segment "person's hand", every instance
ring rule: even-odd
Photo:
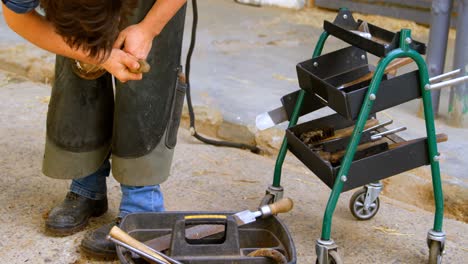
[[[146,59],[151,49],[154,36],[147,30],[139,24],[135,24],[128,27],[121,31],[117,39],[114,44],[114,48],[118,49],[122,49],[126,52],[140,59]]]
[[[124,83],[131,80],[142,80],[142,73],[133,73],[129,70],[137,70],[140,66],[138,62],[138,58],[119,49],[114,48],[111,52],[107,60],[100,65],[113,75],[121,82]]]

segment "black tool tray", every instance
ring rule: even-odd
[[[344,88],[339,88],[344,84],[349,83],[371,72],[375,66],[368,64],[366,53],[362,50],[351,46],[300,63],[296,66],[300,88],[312,94],[314,94],[321,99],[322,104],[328,106],[346,118],[352,120],[357,119],[371,80],[361,82]],[[420,86],[418,71],[414,71],[389,79],[385,76],[379,87],[376,100],[370,113],[374,113],[389,108],[422,96],[420,89],[413,89]]]
[[[208,214],[225,215],[229,217],[234,212],[164,212],[160,213],[136,213],[127,215],[121,222],[120,228],[139,241],[145,241],[168,234],[172,234],[171,248],[164,253],[183,263],[198,264],[232,264],[236,263],[243,264],[275,264],[275,261],[264,257],[247,257],[248,254],[260,248],[270,248],[280,251],[287,259],[289,264],[296,264],[296,254],[294,245],[291,237],[285,225],[275,216],[263,219],[258,219],[254,222],[243,226],[230,225],[228,220],[225,230],[225,237],[219,242],[213,243],[208,240],[201,239],[197,242],[193,242],[183,239],[173,240],[180,235],[180,224],[184,217],[190,215],[204,215]],[[146,263],[143,259],[133,259],[129,253],[123,247],[117,246],[117,254],[121,262],[125,264],[140,263]]]
[[[368,157],[353,161],[350,167],[346,182],[344,183],[343,192],[372,182],[376,182],[380,180],[414,168],[429,164],[429,160],[427,154],[427,142],[426,138],[420,138],[399,146]],[[339,129],[354,125],[354,122],[346,119],[337,114],[333,114],[292,127],[286,130],[289,150],[311,170],[318,177],[327,185],[332,188],[339,170],[341,166],[332,166],[330,162],[321,158],[318,152],[314,151],[301,141],[298,135],[308,131],[330,127],[335,129]],[[387,136],[388,141],[396,143],[406,141],[396,135],[392,136]]]
[[[324,21],[323,29],[330,34],[352,45],[360,48],[379,57],[385,57],[388,53],[397,48],[399,48],[400,32],[395,33],[384,29],[369,23],[367,23],[369,31],[372,37],[369,39],[352,31],[359,31],[359,28],[363,22],[362,20],[355,21],[350,11],[346,10],[340,10],[340,11],[334,22]],[[426,45],[413,39],[409,46],[414,50],[421,54],[426,54]]]

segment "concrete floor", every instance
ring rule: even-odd
[[[320,31],[321,20],[333,18],[333,14],[308,10],[299,12],[273,8],[257,8],[235,4],[232,0],[205,0],[199,2],[200,18],[197,49],[192,62],[192,84],[195,104],[219,110],[225,120],[252,127],[257,114],[278,106],[280,96],[297,89],[295,64],[309,58]],[[36,64],[51,65],[51,55],[31,48],[11,49],[24,42],[5,27],[0,19],[0,101],[0,169],[0,221],[0,258],[2,263],[102,263],[80,255],[77,247],[85,231],[64,239],[44,235],[43,223],[49,209],[63,199],[69,182],[49,179],[41,175],[40,170],[45,131],[45,117],[50,86],[28,81],[24,76],[38,77],[33,70]],[[214,211],[255,209],[272,177],[275,159],[251,154],[245,151],[203,145],[189,137],[188,131],[181,129],[171,177],[163,186],[167,210],[207,210]],[[370,222],[356,222],[346,208],[350,193],[344,193],[335,212],[332,236],[339,246],[346,263],[424,263],[427,257],[426,232],[432,226],[433,216],[424,206],[408,204],[408,197],[419,197],[419,192],[414,186],[421,183],[427,184],[427,178],[412,177],[413,172],[390,179],[403,179],[403,187],[393,196],[387,192],[381,198],[381,212]],[[314,241],[319,237],[323,213],[330,190],[290,154],[285,165],[283,183],[287,195],[296,201],[295,209],[282,217],[292,233],[298,251],[298,263],[313,263],[315,258]],[[456,197],[466,197],[467,176],[466,167],[468,143],[467,130],[446,126],[443,113],[436,130],[449,134],[450,141],[439,146],[444,158],[441,166],[445,182],[464,187]],[[464,263],[468,255],[468,225],[446,218],[444,228],[447,233],[447,254],[443,263]],[[381,117],[390,117],[411,129],[401,134],[407,138],[419,136],[424,132],[423,123],[416,115],[419,102],[415,101],[386,111]],[[117,213],[120,194],[118,183],[112,178],[108,178],[110,211],[101,218],[92,220],[90,228],[97,227],[113,219]],[[344,44],[332,39],[323,52],[331,51]],[[187,46],[191,15],[188,14],[185,51]],[[466,200],[461,199],[461,213],[468,212]],[[427,31],[416,35],[422,41],[427,40]],[[50,73],[47,69],[38,74]]]
[[[2,263],[104,263],[89,259],[79,253],[78,246],[85,230],[69,237],[49,237],[44,232],[44,220],[49,209],[61,201],[66,193],[69,182],[45,178],[40,172],[47,105],[43,100],[51,92],[49,87],[19,79],[0,71],[0,80],[10,79],[9,84],[0,85],[0,146],[0,202],[0,258]],[[214,211],[255,209],[271,179],[275,160],[245,151],[225,148],[218,148],[202,144],[190,138],[187,130],[182,129],[170,179],[163,184],[167,210],[205,210]],[[346,263],[423,263],[427,257],[426,233],[432,224],[433,215],[419,208],[382,196],[381,210],[373,220],[366,222],[355,221],[349,212],[347,204],[351,193],[343,193],[334,215],[332,236],[339,246]],[[283,171],[286,195],[294,199],[295,207],[293,211],[281,217],[290,229],[297,249],[298,263],[313,263],[315,258],[314,241],[319,237],[323,212],[330,190],[295,159],[289,155]],[[464,263],[468,255],[468,224],[445,218],[444,228],[447,233],[447,253],[445,263]],[[120,192],[118,184],[113,178],[108,178],[110,209],[103,217],[91,221],[90,228],[97,227],[111,220],[117,214]]]

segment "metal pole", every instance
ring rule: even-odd
[[[460,76],[465,76],[468,69],[468,0],[459,0],[458,3],[457,13],[458,17],[456,26],[457,28],[457,32],[454,57],[454,69],[460,68],[461,70]],[[457,127],[468,127],[468,88],[466,83],[463,83],[451,88],[449,102],[449,123]]]
[[[277,158],[274,172],[273,183],[273,187],[280,187],[282,168],[286,155],[287,151],[287,139],[285,135]],[[305,91],[301,89],[299,96],[297,100],[291,117],[289,123],[288,127],[291,127],[297,124],[300,113],[305,95]],[[314,58],[320,56],[322,52],[325,43],[329,35],[325,30],[320,36],[318,41],[315,47],[312,57]]]
[[[446,55],[448,35],[449,31],[452,6],[452,0],[432,0],[430,31],[428,45],[427,62],[430,78],[443,73]],[[437,116],[439,111],[440,91],[433,91],[431,95],[432,96],[433,110],[435,115]]]

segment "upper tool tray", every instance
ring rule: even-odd
[[[400,32],[395,33],[368,23],[368,34],[369,32],[371,37],[370,39],[363,35],[365,27],[361,24],[365,21],[359,20],[356,22],[353,17],[351,12],[347,10],[340,10],[340,11],[333,23],[324,20],[324,30],[330,34],[352,45],[360,48],[379,57],[384,57],[393,50],[399,48]],[[426,45],[413,39],[409,46],[414,50],[421,54],[425,54],[426,50]]]
[[[328,106],[346,118],[352,120],[357,118],[369,87],[370,81],[370,77],[369,73],[373,72],[374,66],[368,64],[367,59],[366,52],[353,46],[351,46],[298,64],[296,68],[300,87],[312,95],[315,95],[324,105]],[[385,76],[379,87],[376,99],[370,113],[377,112],[420,97],[421,93],[418,71],[414,71],[387,80]],[[359,79],[367,79],[363,76],[368,76],[367,80],[356,82]]]

